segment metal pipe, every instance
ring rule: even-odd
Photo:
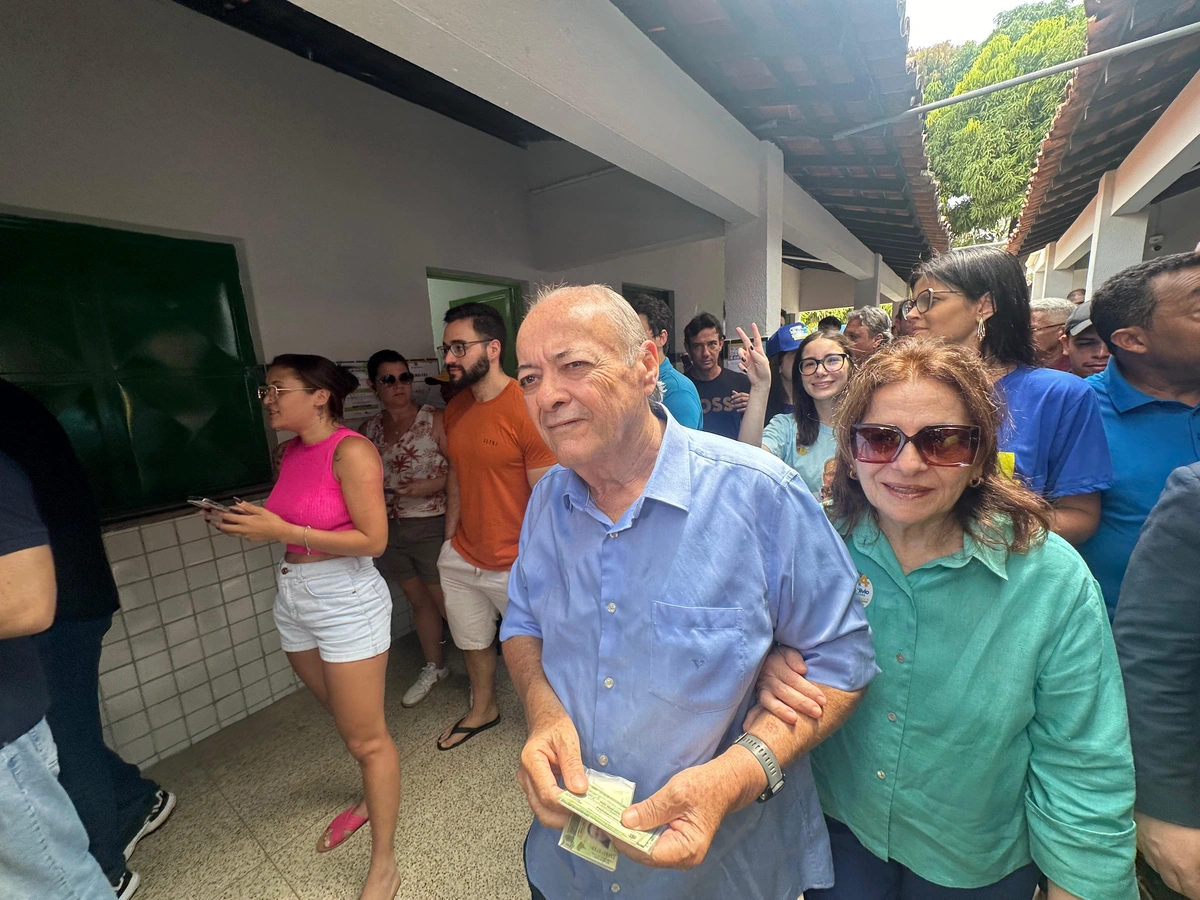
[[[1195,23],[1062,63],[989,86],[910,109],[891,117],[833,134],[831,139],[837,141],[866,131],[949,106],[1076,68],[1080,66],[1113,58],[1170,41],[1200,33],[1200,22]]]

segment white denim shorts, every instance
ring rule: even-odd
[[[390,645],[392,603],[388,587],[370,557],[344,557],[298,565],[281,560],[277,568],[277,595],[273,611],[283,650],[289,653],[317,649],[323,661],[335,663],[357,661],[373,657],[387,650]]]

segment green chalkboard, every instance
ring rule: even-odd
[[[260,379],[233,245],[171,238],[114,229],[0,215],[0,375],[37,395],[63,423],[90,477],[104,518],[111,521],[178,506],[191,494],[225,494],[262,485],[270,481],[270,459],[261,407],[254,392]]]

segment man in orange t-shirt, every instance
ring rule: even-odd
[[[472,690],[471,710],[439,737],[438,748],[447,751],[500,722],[494,694],[496,620],[507,608],[509,570],[516,558],[523,519],[533,486],[556,460],[530,421],[519,386],[500,367],[507,335],[502,317],[484,304],[471,303],[450,309],[446,315],[442,351],[452,384],[464,389],[448,403],[444,418],[450,465],[447,485],[446,537],[438,561],[449,626],[456,645],[463,651]]]

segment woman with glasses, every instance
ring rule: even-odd
[[[738,329],[745,348],[742,365],[751,383],[750,399],[738,435],[739,441],[761,446],[797,471],[812,494],[819,498],[822,489],[824,464],[836,452],[832,425],[834,412],[854,368],[849,341],[841,332],[829,330],[813,332],[799,342],[791,372],[793,411],[776,415],[763,427],[771,390],[772,371],[757,325],[752,325],[753,341]]]
[[[277,571],[277,596],[273,610],[283,649],[296,673],[334,719],[342,739],[361,769],[364,799],[337,816],[317,843],[317,853],[331,850],[368,821],[368,809],[372,842],[370,869],[361,893],[362,900],[391,900],[399,890],[400,876],[393,852],[400,797],[400,762],[385,719],[384,700],[392,605],[387,585],[372,563],[387,547],[388,525],[380,457],[372,443],[342,424],[344,398],[359,385],[356,376],[323,357],[288,353],[274,358],[267,373],[267,384],[260,392],[272,429],[296,433],[284,450],[278,479],[263,507],[243,502],[209,521],[225,533],[253,541],[278,541],[287,547]]]
[[[1001,469],[1052,502],[1051,529],[1076,545],[1093,535],[1100,519],[1100,492],[1113,485],[1112,467],[1097,401],[1089,385],[1068,373],[1036,367],[1028,287],[1024,269],[1016,257],[996,247],[968,247],[939,255],[917,265],[909,281],[912,297],[901,307],[914,336],[933,336],[964,347],[982,358],[1006,412],[999,438]]]
[[[389,519],[389,546],[377,564],[386,580],[401,587],[413,610],[414,625],[425,657],[425,666],[401,700],[404,707],[412,707],[425,698],[433,687],[448,675],[441,644],[445,611],[437,564],[445,529],[447,462],[443,412],[429,405],[418,406],[413,399],[413,378],[405,358],[395,350],[381,350],[371,355],[367,365],[368,380],[381,403],[382,411],[362,424],[360,432],[374,443],[382,458]]]
[[[1100,589],[1076,551],[1048,529],[1050,508],[1044,500],[997,469],[1000,417],[987,368],[976,352],[930,341],[903,341],[879,351],[852,380],[837,414],[837,461],[829,511],[861,576],[855,589],[870,624],[879,672],[852,718],[811,753],[812,765],[829,830],[835,871],[833,889],[806,891],[806,900],[853,900],[887,897],[897,900],[1030,900],[1041,870],[1049,879],[1049,899],[1136,900],[1133,766],[1120,671]],[[790,723],[807,705],[796,689],[807,689],[799,653],[786,649],[770,656],[760,679],[760,703]]]

